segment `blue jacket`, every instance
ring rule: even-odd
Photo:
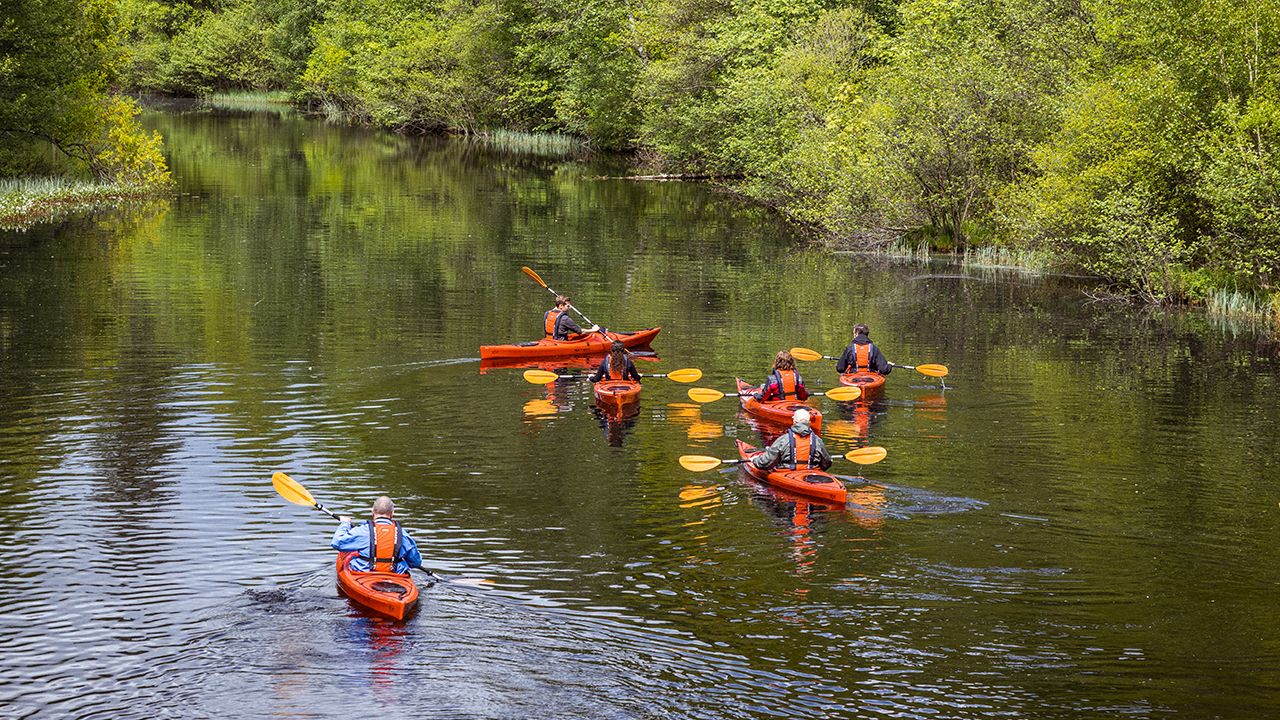
[[[351,569],[358,571],[368,571],[371,567],[368,560],[369,552],[369,530],[366,523],[353,524],[342,522],[332,538],[331,547],[339,551],[354,551],[360,554],[349,562]],[[407,573],[410,568],[422,568],[421,556],[416,544],[407,531],[403,530],[403,546],[401,550],[401,558],[395,564],[393,570],[398,573]],[[390,523],[389,519],[380,518],[375,522]]]

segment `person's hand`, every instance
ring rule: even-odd
[[[352,522],[352,518],[349,516],[339,516],[340,523],[345,523],[349,524]]]
[[[599,332],[600,330],[600,326],[596,325],[594,325],[590,328],[589,328],[587,332],[592,333]]]

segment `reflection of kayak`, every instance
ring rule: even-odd
[[[607,354],[614,340],[621,341],[627,348],[647,346],[659,332],[661,328],[650,328],[645,330],[629,333],[609,332],[592,334],[580,340],[562,341],[547,339],[515,344],[480,346],[481,360],[504,359],[533,359]]]
[[[350,559],[357,554],[353,552],[341,552],[337,558],[336,568],[339,587],[348,597],[362,606],[400,621],[417,603],[419,595],[418,587],[408,575],[380,572],[359,572],[351,570],[348,565]]]
[[[593,390],[596,401],[602,408],[619,410],[626,406],[638,402],[641,389],[641,383],[629,380],[602,380],[594,384]]]
[[[810,425],[813,431],[820,434],[822,427],[822,416],[820,411],[804,402],[791,400],[760,402],[751,393],[759,389],[739,378],[737,380],[740,403],[745,411],[758,417],[788,427],[792,424],[792,416],[797,409],[803,408],[809,411],[811,416]]]
[[[846,501],[847,491],[844,485],[832,475],[817,469],[799,469],[795,470],[777,469],[770,471],[761,470],[749,462],[741,463],[752,477],[774,486],[797,493],[842,504]],[[739,440],[737,444],[740,456],[744,461],[762,451]]]
[[[869,371],[861,371],[854,373],[847,373],[839,375],[839,381],[842,385],[859,387],[862,391],[864,397],[875,397],[882,393],[885,382],[885,376]]]

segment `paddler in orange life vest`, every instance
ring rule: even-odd
[[[556,296],[555,307],[547,312],[544,316],[544,329],[545,337],[556,340],[574,340],[583,335],[598,332],[600,328],[596,325],[584,330],[575,323],[568,311],[571,305],[570,299],[566,296]]]
[[[333,537],[330,547],[341,552],[353,551],[358,554],[349,561],[350,569],[361,572],[373,571],[406,574],[410,568],[422,568],[422,559],[415,542],[393,517],[394,505],[390,498],[383,496],[374,501],[371,521],[352,527],[352,517],[340,516],[340,525]]]
[[[892,367],[876,345],[869,340],[869,326],[859,323],[854,328],[854,336],[852,342],[844,351],[836,365],[837,372],[842,374],[869,371],[884,375],[890,374]]]
[[[794,358],[788,351],[781,351],[776,354],[773,370],[765,382],[755,393],[755,397],[762,401],[785,400],[806,400],[809,396],[802,379],[797,371]]]
[[[831,466],[832,459],[821,438],[813,433],[809,425],[811,416],[808,410],[798,408],[793,414],[793,424],[787,432],[779,436],[767,449],[750,460],[755,467],[765,470],[770,470],[776,467],[780,469],[815,469],[825,470]]]
[[[594,383],[607,379],[612,380],[633,380],[637,382],[641,382],[641,376],[631,358],[627,356],[624,344],[618,341],[614,341],[611,346],[611,354],[603,360],[589,380]]]

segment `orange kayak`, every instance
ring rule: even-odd
[[[608,409],[620,409],[624,406],[638,402],[641,389],[641,383],[629,380],[603,380],[594,384],[593,392],[597,403],[602,407]]]
[[[397,620],[402,620],[417,603],[419,596],[418,587],[408,575],[380,572],[360,572],[349,569],[349,560],[357,554],[353,552],[342,552],[337,556],[336,568],[338,584],[341,589],[351,600],[364,607]]]
[[[614,340],[621,341],[626,348],[639,347],[646,347],[661,330],[656,327],[631,333],[615,332],[594,333],[579,340],[562,341],[546,339],[515,344],[480,346],[480,360],[520,360],[608,354]]]
[[[810,425],[813,431],[821,434],[822,416],[820,411],[804,402],[793,400],[785,400],[762,402],[748,394],[759,389],[738,377],[737,381],[740,404],[745,411],[762,419],[788,427],[792,424],[792,417],[796,409],[804,408],[809,411],[811,415]]]
[[[789,470],[776,468],[770,471],[759,469],[748,461],[741,464],[751,476],[770,485],[792,492],[837,503],[844,504],[847,498],[847,491],[843,483],[828,473],[817,469],[803,469]],[[747,460],[763,451],[738,439],[737,443],[740,459]]]
[[[878,397],[883,391],[886,378],[882,375],[871,371],[861,371],[854,373],[847,373],[839,375],[839,381],[842,385],[859,387],[862,391],[862,398]]]

